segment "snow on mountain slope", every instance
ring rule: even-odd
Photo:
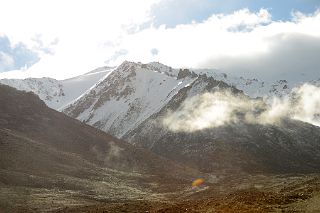
[[[1,78],[0,83],[13,87],[19,90],[36,93],[40,98],[42,100],[50,107],[52,108],[56,108],[60,106],[60,100],[64,98],[65,98],[66,94],[64,93],[63,86],[59,81],[54,79],[48,78],[29,78],[25,79],[2,79]]]
[[[290,94],[291,90],[295,88],[301,86],[306,83],[311,84],[316,86],[320,86],[320,73],[318,79],[308,78],[310,79],[304,78],[302,79],[297,77],[288,79],[276,79],[265,81],[262,79],[252,78],[254,79],[247,79],[242,77],[230,75],[225,74],[218,70],[210,69],[194,69],[193,71],[198,74],[204,74],[212,77],[217,80],[223,81],[230,85],[234,86],[242,91],[249,96],[253,98],[259,97],[263,97],[267,99],[275,97],[282,97]]]
[[[69,95],[70,98],[64,100],[63,105],[61,102],[61,106],[57,109],[60,111],[64,109],[63,108],[67,106],[80,97],[96,85],[110,74],[114,69],[115,68],[107,67],[102,67],[94,70],[88,73],[72,78],[64,80],[61,81],[62,86],[63,85],[65,93]]]
[[[292,90],[296,87],[306,83],[298,78],[282,79],[276,79],[271,82],[264,81],[257,79],[247,79],[240,77],[225,74],[218,70],[208,69],[174,69],[165,65],[155,62],[147,64],[129,62],[125,62],[117,68],[102,67],[80,76],[61,81],[49,78],[17,80],[13,79],[2,79],[0,82],[16,88],[20,90],[31,91],[37,94],[49,107],[64,112],[68,115],[105,131],[118,137],[121,137],[135,128],[142,122],[165,106],[172,97],[182,89],[190,85],[197,79],[204,82],[205,78],[213,77],[212,79],[222,82],[243,91],[244,93],[252,98],[263,97],[263,99],[272,105],[273,97],[280,97],[291,95]],[[306,82],[320,87],[320,78],[311,80]]]
[[[122,137],[126,134],[134,129],[141,123],[164,107],[171,99],[176,94],[182,89],[192,84],[195,80],[199,81],[193,91],[196,93],[197,87],[201,93],[201,84],[205,83],[206,79],[212,79],[208,82],[218,81],[222,84],[231,86],[243,91],[247,95],[252,98],[261,97],[268,101],[275,97],[280,97],[288,95],[296,85],[298,86],[306,82],[289,82],[286,80],[276,80],[273,82],[266,82],[256,79],[246,79],[242,77],[229,76],[216,70],[204,70],[174,69],[156,62],[145,64],[129,62],[124,62],[107,77],[90,90],[64,108],[63,111],[70,116],[85,122],[88,124],[103,130],[117,137]]]
[[[13,87],[19,90],[28,91],[34,92],[36,94],[51,108],[58,110],[68,104],[81,95],[97,83],[101,79],[105,77],[113,69],[109,67],[102,67],[88,73],[73,78],[60,81],[50,78],[38,78],[16,79],[0,79],[0,83]]]
[[[120,137],[136,127],[138,125],[153,114],[160,110],[179,90],[193,82],[198,77],[187,70],[176,70],[159,63],[152,63],[146,64],[125,62],[102,81],[88,93],[63,110],[65,113],[86,123],[110,133],[115,136]]]

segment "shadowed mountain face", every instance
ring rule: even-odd
[[[178,162],[182,162],[194,168],[200,169],[201,171],[208,172],[232,174],[242,172],[253,174],[260,173],[311,173],[320,171],[320,128],[313,125],[290,119],[282,119],[278,124],[264,124],[245,122],[239,114],[237,120],[224,125],[201,129],[193,131],[174,131],[168,127],[173,125],[178,119],[183,119],[199,109],[200,104],[195,103],[188,112],[177,117],[164,124],[164,119],[168,116],[168,112],[173,113],[178,112],[186,101],[193,97],[208,93],[212,94],[227,89],[233,93],[242,96],[242,100],[246,100],[246,97],[238,90],[225,85],[219,84],[219,82],[205,76],[201,79],[198,79],[189,86],[179,91],[168,103],[165,107],[145,121],[134,130],[125,135],[123,138],[131,143],[141,147],[147,148],[158,154]],[[180,122],[181,129],[186,129],[187,122]],[[207,116],[211,116],[209,112]],[[190,126],[198,124],[195,123]]]
[[[153,198],[161,195],[159,185],[163,186],[164,191],[177,190],[190,182],[197,172],[169,161],[141,148],[137,148],[71,118],[61,113],[48,108],[37,96],[32,93],[22,92],[7,86],[0,85],[0,189],[1,193],[0,210],[9,211],[12,206],[24,208],[37,206],[41,209],[53,209],[57,207],[95,202],[102,200],[127,199],[135,199],[143,197]],[[47,197],[42,199],[37,199],[41,196]]]

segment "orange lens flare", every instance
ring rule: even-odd
[[[204,183],[204,179],[200,178],[198,179],[197,179],[192,182],[192,186],[195,187],[202,185]]]

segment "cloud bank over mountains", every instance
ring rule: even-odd
[[[241,123],[242,122],[251,124],[272,125],[281,125],[283,119],[294,119],[320,126],[320,88],[310,84],[306,84],[293,89],[290,95],[281,98],[277,97],[271,97],[267,104],[260,99],[252,99],[242,94],[235,95],[228,91],[218,91],[214,93],[207,93],[194,96],[185,100],[179,108],[173,112],[168,112],[161,123],[172,131],[177,132],[191,132],[233,124]]]
[[[284,21],[273,19],[272,10],[262,8],[255,12],[245,8],[229,13],[213,14],[203,20],[199,20],[167,27],[156,23],[157,17],[155,6],[163,1],[157,0],[149,1],[143,0],[132,2],[123,0],[107,2],[97,0],[93,2],[80,1],[58,1],[49,4],[36,1],[26,2],[7,1],[6,6],[7,10],[0,14],[1,35],[9,38],[12,45],[22,43],[31,51],[39,51],[39,47],[50,52],[42,51],[39,55],[40,60],[26,70],[20,71],[0,73],[0,78],[9,77],[38,77],[47,76],[62,79],[81,74],[100,66],[106,65],[113,66],[118,65],[125,60],[146,62],[157,61],[175,67],[208,68],[215,68],[227,73],[233,73],[239,76],[252,77],[267,79],[276,76],[280,78],[299,78],[312,79],[317,73],[320,62],[317,58],[320,48],[320,12],[316,11],[311,14],[305,14],[298,12],[294,12],[290,20]],[[11,11],[15,11],[23,20],[13,16]],[[12,17],[10,22],[6,21],[8,17]],[[22,7],[16,8],[17,3]]]
[[[136,61],[142,58],[147,61],[158,60],[163,63],[176,67],[211,68],[215,68],[227,73],[231,73],[247,77],[257,77],[265,79],[273,78],[277,76],[280,78],[288,78],[300,76],[303,78],[311,79],[318,75],[320,63],[317,56],[320,50],[320,28],[315,26],[320,26],[320,13],[318,11],[311,15],[307,16],[300,13],[293,14],[292,21],[285,22],[272,20],[272,16],[267,10],[263,9],[256,13],[253,13],[245,9],[226,15],[220,14],[212,16],[203,22],[181,25],[179,25],[174,28],[169,28],[163,27],[146,29],[138,33],[128,36],[121,45],[121,49],[128,49],[128,53],[125,57],[117,59],[120,61],[126,58]],[[155,48],[159,51],[156,56],[144,53],[150,48]],[[142,45],[139,41],[145,41]]]

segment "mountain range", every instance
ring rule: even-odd
[[[274,97],[280,98],[288,96],[294,89],[306,83],[318,86],[320,85],[320,79],[315,79],[307,81],[299,81],[299,78],[290,81],[285,79],[276,79],[272,82],[268,82],[257,79],[246,79],[242,77],[229,76],[216,70],[198,69],[193,70],[189,69],[175,69],[157,62],[146,64],[125,61],[119,66],[114,68],[106,67],[102,67],[85,74],[73,78],[60,81],[48,78],[10,79],[0,79],[0,83],[14,87],[20,90],[35,92],[50,108],[61,111],[70,116],[102,130],[116,137],[120,138],[136,127],[152,115],[158,112],[182,89],[193,83],[194,81],[204,79],[203,77],[211,78],[229,86],[234,87],[242,91],[251,98],[264,98],[266,102],[272,102]]]
[[[151,205],[146,209],[153,209],[159,200],[166,202],[171,199],[177,199],[171,210],[184,208],[187,204],[182,202],[186,199],[200,199],[198,205],[189,207],[195,210],[204,203],[203,199],[211,199],[209,207],[215,209],[214,202],[222,203],[242,197],[243,189],[265,200],[272,199],[272,209],[283,209],[283,199],[296,193],[295,184],[301,184],[299,193],[304,193],[308,196],[298,195],[286,204],[291,204],[299,200],[307,200],[313,198],[312,193],[317,193],[318,178],[316,174],[320,172],[320,128],[316,125],[320,120],[319,112],[316,107],[318,103],[308,91],[319,87],[320,80],[312,79],[307,81],[276,79],[272,82],[227,75],[216,70],[196,69],[175,69],[157,62],[145,64],[125,61],[118,67],[102,67],[80,76],[60,81],[51,78],[7,79],[0,79],[0,100],[1,160],[1,190],[5,196],[1,198],[0,206],[8,211],[18,207],[21,211],[28,211],[38,205],[40,209],[57,210],[71,205],[80,206],[85,203],[96,205],[106,202],[119,202],[119,200],[145,200],[148,204],[134,203],[134,205]],[[206,180],[206,186],[194,189],[190,187],[192,181],[200,177]],[[35,197],[40,196],[53,197],[54,202],[49,205],[50,199],[39,200]],[[223,198],[226,194],[231,193],[229,198]],[[117,204],[111,208],[120,208]]]

